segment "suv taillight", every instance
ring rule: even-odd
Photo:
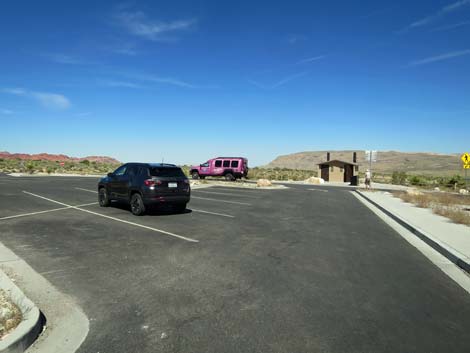
[[[144,184],[149,187],[157,185],[161,185],[163,183],[159,180],[149,179],[145,180],[144,179]]]

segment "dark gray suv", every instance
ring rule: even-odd
[[[99,181],[98,188],[99,202],[100,206],[105,207],[109,206],[112,200],[128,202],[134,215],[140,215],[144,214],[147,206],[158,204],[165,204],[173,206],[176,211],[181,213],[185,211],[187,203],[190,201],[190,184],[188,179],[180,168],[173,164],[153,163],[126,163]]]

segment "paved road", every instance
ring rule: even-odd
[[[330,188],[325,192],[292,185],[290,189],[273,191],[243,190],[219,187],[195,191],[190,206],[194,211],[179,215],[163,214],[135,217],[122,207],[101,208],[96,205],[83,206],[87,210],[114,218],[106,218],[72,208],[22,217],[0,220],[0,240],[62,291],[74,297],[90,319],[90,332],[78,352],[140,352],[215,352],[297,352],[448,352],[470,352],[470,296],[352,196],[349,190]],[[65,206],[22,192],[23,190],[69,205],[85,204],[96,201],[96,194],[81,189],[95,190],[96,180],[88,178],[12,178],[2,176],[0,180],[0,218]],[[157,229],[200,241],[192,242],[153,230]],[[143,228],[122,221],[126,221],[149,227]],[[221,213],[225,216],[201,212]]]

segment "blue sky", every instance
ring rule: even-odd
[[[199,163],[218,155],[243,155],[249,158],[251,165],[264,164],[281,154],[311,150],[364,149],[441,152],[462,152],[469,149],[470,85],[470,0],[430,1],[345,1],[329,2],[307,1],[144,1],[125,2],[99,1],[18,1],[0,3],[0,150],[30,153],[63,153],[75,156],[108,155],[123,161],[170,161],[180,164]]]

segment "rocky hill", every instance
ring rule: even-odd
[[[4,151],[0,153],[0,159],[6,159],[35,160],[55,161],[60,162],[78,162],[82,161],[87,160],[91,162],[103,163],[114,164],[119,164],[120,162],[113,158],[105,156],[89,156],[81,158],[74,157],[70,157],[66,155],[60,154],[51,154],[45,153],[35,154],[11,153]]]
[[[373,170],[377,173],[381,173],[390,174],[395,171],[402,171],[411,174],[436,175],[448,176],[461,173],[462,169],[459,154],[416,153],[401,152],[395,151],[378,151],[377,163],[373,163]],[[273,168],[277,167],[282,168],[313,170],[317,170],[317,164],[326,160],[327,151],[309,151],[280,156],[264,167],[269,168]],[[334,151],[330,151],[330,160],[337,159],[352,162],[353,151]],[[365,161],[365,154],[363,150],[357,151],[357,161],[360,165],[360,170],[364,171],[367,167],[369,163]]]

